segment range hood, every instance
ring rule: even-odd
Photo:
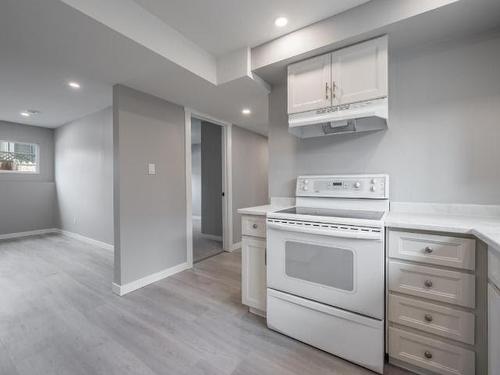
[[[383,130],[387,129],[388,107],[388,99],[386,98],[367,101],[351,104],[336,106],[323,109],[289,115],[289,132],[300,138],[307,138],[338,134],[355,133]]]

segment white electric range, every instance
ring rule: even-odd
[[[385,264],[383,219],[389,208],[389,180],[387,175],[343,175],[339,176],[303,176],[297,178],[296,197],[296,207],[270,213],[267,217],[267,327],[383,374],[384,356],[384,286]]]

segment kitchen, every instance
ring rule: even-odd
[[[496,110],[489,98],[498,97],[498,91],[485,75],[499,51],[499,38],[478,37],[460,45],[441,42],[414,50],[388,50],[385,36],[288,66],[288,81],[272,91],[270,101],[270,205],[242,209],[243,302],[255,313],[267,317],[268,327],[383,374],[384,352],[391,363],[418,373],[496,374],[499,365],[496,361],[498,329],[494,298],[498,285],[499,207],[488,203],[498,190],[487,182],[498,177],[496,150],[497,128],[492,118]],[[360,225],[376,210],[385,213],[368,224],[386,235],[378,236],[379,247],[367,253],[364,247],[367,240],[343,240],[353,228],[346,226],[353,220]],[[345,310],[357,312],[351,323],[367,315],[379,317],[378,334],[373,336],[374,326],[362,321],[348,325]],[[330,270],[332,279],[344,267],[354,272],[336,281],[325,276],[325,268]],[[350,332],[358,338],[349,343],[328,340],[331,336],[345,337]],[[347,260],[339,249],[351,249],[353,255]],[[364,109],[346,108],[353,103],[365,103]],[[344,230],[328,228],[326,223],[344,225]],[[341,286],[345,278],[350,280],[350,287],[343,291]],[[365,257],[368,263],[353,261],[352,256]],[[372,121],[367,133],[360,123]],[[375,294],[377,303],[386,303],[385,308],[370,299],[370,293]],[[376,250],[381,258],[366,258]],[[356,294],[346,301],[349,291]],[[348,82],[361,76],[363,81]],[[330,306],[342,308],[328,312]],[[337,325],[334,315],[344,323]],[[365,301],[366,307],[355,305]]]
[[[214,1],[110,0],[81,2],[72,0],[5,0],[0,11],[0,129],[0,290],[0,373],[9,375],[56,374],[277,374],[500,375],[500,147],[500,3],[496,0],[298,0]],[[216,142],[206,143],[208,126],[217,129]],[[207,206],[216,207],[217,215],[201,219]],[[217,186],[207,194],[205,179]],[[207,164],[217,165],[217,172],[208,172]]]

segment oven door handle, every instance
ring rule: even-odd
[[[304,226],[284,224],[275,223],[267,222],[267,229],[274,229],[284,231],[302,233],[320,235],[335,237],[346,238],[369,240],[373,240],[382,241],[383,237],[383,232],[373,232],[358,230],[356,231],[340,230],[328,228],[321,228],[310,226]]]

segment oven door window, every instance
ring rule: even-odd
[[[316,245],[299,242],[287,241],[285,244],[285,272],[287,276],[298,279],[346,291],[353,291],[354,287],[354,253],[349,249]]]

